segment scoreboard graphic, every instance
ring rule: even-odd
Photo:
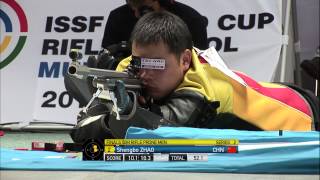
[[[208,161],[208,154],[204,153],[149,153],[145,154],[133,153],[116,153],[112,154],[106,153],[104,155],[104,160],[107,161],[149,161],[162,162],[181,161]]]
[[[90,139],[83,146],[83,160],[94,160],[115,161],[119,162],[126,161],[144,161],[148,162],[156,161],[160,162],[193,161],[199,162],[208,161],[208,153],[238,153],[239,140],[235,139],[105,139],[104,146],[96,140]]]

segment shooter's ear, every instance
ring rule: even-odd
[[[192,60],[192,51],[188,49],[187,49],[181,54],[180,59],[180,61],[183,68],[184,73],[185,72],[190,68]]]

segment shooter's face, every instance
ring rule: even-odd
[[[165,68],[160,70],[161,69],[140,69],[138,72],[138,76],[142,81],[142,83],[145,87],[148,94],[153,98],[157,100],[167,96],[177,88],[182,81],[185,73],[189,68],[191,60],[191,50],[185,50],[178,58],[174,53],[170,53],[166,45],[162,41],[156,44],[152,44],[144,46],[141,46],[133,42],[132,47],[132,55],[146,58],[159,59],[165,59]]]

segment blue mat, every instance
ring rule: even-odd
[[[67,158],[71,154],[42,151],[20,151],[0,148],[0,168],[8,170],[59,170],[72,171],[76,170],[97,171],[152,171],[197,172],[240,173],[301,174],[319,174],[320,159],[319,138],[319,132],[292,132],[284,131],[281,137],[278,132],[254,131],[220,130],[189,128],[182,128],[162,127],[155,130],[149,130],[138,128],[129,128],[127,134],[127,138],[190,138],[198,139],[219,138],[235,138],[240,140],[239,153],[235,154],[209,154],[208,158],[208,162],[115,162],[93,161],[83,161],[78,158]]]

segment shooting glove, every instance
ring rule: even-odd
[[[119,114],[122,115],[126,115],[130,113],[132,109],[133,105],[133,103],[130,97],[125,88],[125,85],[123,81],[121,80],[116,80],[114,89],[114,93],[117,100],[117,105],[120,110],[119,109]]]

